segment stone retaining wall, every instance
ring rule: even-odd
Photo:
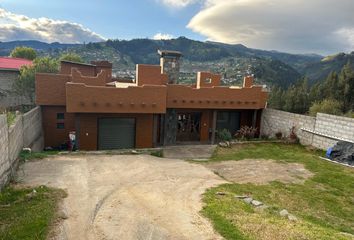
[[[282,132],[283,136],[289,136],[291,129],[294,125],[296,133],[300,140],[300,144],[314,146],[314,147],[325,150],[334,145],[339,139],[343,139],[354,142],[354,119],[320,113],[318,113],[316,117],[313,117],[297,114],[271,109],[264,109],[262,114],[261,127],[261,134],[274,137],[277,132]],[[300,128],[304,128],[310,131],[304,131]]]
[[[27,113],[23,115],[18,115],[15,120],[14,124],[8,127],[7,118],[5,114],[0,114],[0,189],[7,184],[15,172],[18,164],[18,158],[19,154],[24,147],[30,147],[34,151],[39,151],[43,150],[43,145],[41,111],[39,107],[36,108]]]

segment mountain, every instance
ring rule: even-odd
[[[340,72],[344,65],[348,63],[349,62],[353,64],[354,64],[354,52],[348,53],[350,54],[341,53],[323,58],[321,61],[308,64],[300,73],[307,76],[310,81],[310,83],[315,83],[323,80],[327,77],[330,72],[334,71],[338,73]]]
[[[68,44],[52,43],[50,44],[37,41],[28,41],[0,42],[0,55],[8,55],[11,50],[17,46],[27,46],[36,49],[40,55],[49,55],[55,57],[64,52],[74,52],[82,56],[85,61],[104,59],[111,61],[114,67],[113,71],[117,75],[125,75],[133,77],[136,63],[149,64],[159,64],[159,59],[157,55],[157,49],[167,49],[181,51],[183,54],[181,73],[182,81],[187,83],[195,81],[195,72],[200,71],[211,71],[223,74],[224,84],[239,84],[245,74],[255,74],[258,84],[278,85],[285,88],[294,83],[307,71],[309,65],[314,65],[319,63],[323,56],[315,55],[290,54],[274,51],[268,51],[248,48],[240,44],[226,44],[214,42],[204,42],[188,39],[184,37],[180,37],[176,39],[166,40],[136,39],[130,40],[109,40],[105,42],[82,44]]]
[[[51,43],[47,43],[39,41],[33,40],[29,40],[25,41],[16,41],[4,42],[0,42],[0,55],[4,56],[5,55],[9,55],[13,48],[20,46],[23,46],[30,47],[37,50],[38,51],[45,51],[49,49],[64,49],[76,47],[80,45],[81,44],[62,44],[57,42]]]

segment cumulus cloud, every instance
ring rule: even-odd
[[[169,7],[180,8],[182,8],[195,3],[201,0],[157,0],[160,2]]]
[[[154,35],[153,38],[155,40],[169,40],[173,38],[174,38],[174,36],[170,34],[158,33]]]
[[[352,0],[278,0],[204,0],[204,6],[190,21],[187,27],[205,36],[210,40],[228,43],[241,43],[250,47],[266,49],[274,49],[283,51],[300,52],[313,52],[325,54],[341,51],[349,51],[354,50],[354,16],[352,13],[354,9],[354,1]]]
[[[96,42],[104,40],[106,39],[98,34],[84,27],[80,24],[46,18],[30,18],[26,16],[12,13],[0,8],[0,41],[25,40],[37,40],[47,42],[75,43],[90,42]]]

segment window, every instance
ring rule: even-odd
[[[57,123],[57,129],[64,129],[65,127],[64,123]]]
[[[58,120],[65,119],[64,114],[65,113],[57,113],[57,118]]]

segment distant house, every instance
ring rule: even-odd
[[[0,108],[5,108],[18,105],[21,105],[24,101],[22,97],[16,97],[10,94],[11,92],[13,83],[18,79],[19,73],[20,68],[25,65],[31,65],[32,61],[26,59],[6,57],[0,57]]]
[[[198,72],[195,84],[189,85],[179,84],[179,73],[181,53],[174,51],[159,51],[160,59],[160,65],[137,65],[135,81],[120,80],[112,78],[112,64],[106,61],[91,62],[91,64],[84,64],[65,61],[61,61],[61,69],[59,74],[36,73],[36,103],[41,106],[42,111],[45,147],[57,147],[68,140],[69,133],[75,131],[76,135],[77,145],[80,150],[98,150],[128,148],[147,148],[164,145],[171,145],[188,142],[213,143],[219,130],[227,129],[233,134],[242,126],[253,126],[259,128],[261,111],[265,108],[268,94],[263,87],[254,85],[252,76],[245,76],[243,86],[239,87],[220,86],[221,75],[205,72]]]

